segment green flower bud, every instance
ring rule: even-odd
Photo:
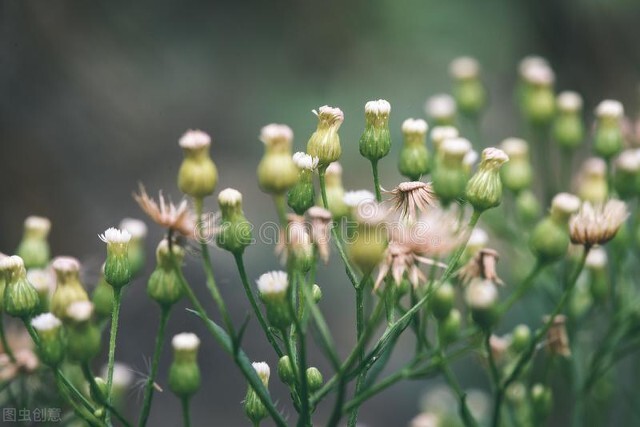
[[[291,312],[289,307],[288,292],[289,283],[288,282],[287,273],[280,271],[273,271],[261,275],[257,282],[260,297],[265,306],[267,317],[271,325],[275,328],[282,330],[286,329],[292,322]]]
[[[251,245],[252,239],[252,226],[245,217],[242,208],[242,194],[235,189],[227,188],[219,193],[218,200],[222,214],[222,222],[216,237],[218,246],[234,254],[242,254],[247,246]]]
[[[156,257],[157,263],[156,267],[149,278],[147,288],[147,294],[162,307],[167,309],[180,300],[184,294],[184,290],[181,284],[180,278],[174,267],[169,249],[169,245],[167,240],[163,239],[159,244],[156,251]],[[175,260],[178,266],[181,266],[185,254],[183,248],[174,242],[171,246]]]
[[[640,151],[633,149],[623,151],[616,159],[613,180],[614,188],[620,197],[624,199],[629,199],[640,193]]]
[[[553,72],[546,62],[532,62],[521,66],[522,85],[521,87],[520,98],[522,113],[532,124],[539,126],[547,125],[553,118],[555,110],[555,99],[553,88],[555,77]]]
[[[132,374],[132,370],[129,366],[115,361],[113,368],[113,381],[111,393],[112,400],[112,404],[117,407],[123,407],[132,383],[134,379]],[[106,395],[106,384],[103,378],[108,378],[108,365],[104,365],[101,373],[102,378],[98,378],[96,378],[96,382],[100,391],[103,395]]]
[[[552,392],[550,388],[538,383],[531,388],[531,399],[534,418],[539,422],[543,421],[550,413],[553,405]]]
[[[556,99],[556,105],[558,113],[554,121],[552,131],[553,139],[557,142],[560,147],[567,149],[573,149],[579,146],[585,138],[585,130],[583,121],[581,115],[583,102],[581,96],[574,92],[566,91],[559,94]]]
[[[624,111],[623,106],[619,101],[611,100],[605,100],[600,103],[596,109],[597,120],[594,141],[594,150],[596,154],[606,159],[609,159],[621,152],[624,146],[624,139],[622,125],[622,120],[624,116]]]
[[[291,263],[296,268],[304,272],[309,271],[314,262],[314,257],[313,246],[307,223],[304,217],[293,214],[287,214],[287,220],[288,222],[286,232],[286,249],[287,261]]]
[[[528,347],[530,343],[531,339],[531,332],[530,328],[526,325],[520,324],[513,329],[511,343],[511,347],[515,352],[519,353],[525,351]]]
[[[313,172],[317,167],[318,163],[318,159],[302,152],[298,152],[293,155],[293,161],[300,170],[297,183],[288,191],[287,200],[288,204],[294,211],[297,215],[302,215],[310,208],[314,205],[315,193],[313,182]]]
[[[444,320],[448,316],[454,305],[455,301],[455,291],[451,283],[445,282],[435,290],[431,300],[431,310],[435,318],[439,320]]]
[[[530,240],[530,246],[534,254],[541,262],[546,263],[554,262],[560,259],[566,255],[570,241],[568,229],[568,220],[570,215],[578,211],[580,207],[580,201],[576,196],[566,193],[560,193],[553,198],[550,215],[541,220],[533,230]]]
[[[541,212],[541,208],[539,203],[536,197],[532,191],[528,190],[520,191],[516,198],[516,210],[519,217],[524,223],[528,224],[533,222],[539,218]]]
[[[468,286],[465,293],[465,299],[467,304],[471,310],[472,318],[479,327],[485,330],[490,330],[497,320],[498,316],[497,304],[498,296],[498,291],[496,285],[491,281],[487,280],[475,279]]]
[[[368,274],[379,264],[383,257],[388,243],[387,231],[383,221],[386,214],[382,206],[373,201],[373,195],[365,191],[358,191],[356,192],[350,192],[345,195],[345,202],[349,205],[356,209],[357,224],[357,228],[349,239],[348,244],[348,254],[352,262],[360,269],[363,274]]]
[[[32,318],[31,323],[40,338],[40,342],[37,349],[40,360],[49,366],[56,368],[63,359],[65,352],[65,345],[62,333],[62,322],[51,313],[44,313]]]
[[[586,160],[583,164],[580,172],[579,179],[578,195],[582,200],[597,204],[603,203],[607,200],[609,192],[607,178],[607,165],[605,161],[599,158],[594,157]]]
[[[424,175],[429,174],[431,158],[426,145],[426,135],[428,128],[426,121],[419,119],[407,119],[402,123],[403,142],[403,146],[401,150],[398,167],[401,174],[413,181],[418,181]]]
[[[322,387],[324,381],[321,372],[315,367],[309,367],[306,371],[307,382],[309,389],[312,393],[316,391]]]
[[[459,110],[465,115],[470,117],[474,117],[478,115],[486,105],[486,91],[479,78],[480,67],[478,63],[474,58],[468,57],[461,57],[454,60],[450,65],[449,71],[454,81],[453,93]]]
[[[425,104],[425,109],[426,115],[432,119],[436,126],[453,126],[456,120],[456,112],[457,108],[455,99],[447,94],[439,94],[428,98]]]
[[[318,118],[318,123],[316,131],[311,136],[307,145],[307,153],[313,157],[319,158],[319,168],[323,169],[329,166],[329,164],[338,160],[341,154],[341,148],[338,130],[344,120],[344,114],[340,109],[327,106],[321,106],[318,111],[314,110],[313,112]]]
[[[501,180],[505,187],[517,194],[523,190],[529,188],[532,182],[532,169],[529,158],[529,149],[528,144],[524,140],[517,138],[508,138],[502,142],[501,147],[510,160],[503,165],[500,171]]]
[[[606,267],[607,265],[607,254],[603,247],[595,247],[588,253],[585,265],[589,275],[589,287],[593,300],[601,303],[606,301],[609,295],[609,281]]]
[[[103,242],[107,243],[107,258],[105,264],[104,273],[106,281],[114,288],[122,288],[130,282],[131,278],[131,269],[128,254],[128,246],[131,236],[127,231],[123,231],[115,228],[109,228],[99,237]]]
[[[510,159],[502,150],[495,148],[488,148],[483,150],[481,162],[477,172],[469,181],[466,188],[466,200],[473,206],[476,211],[480,212],[497,206],[501,203],[502,195],[502,185],[499,174],[500,167]]]
[[[376,162],[387,155],[391,147],[391,138],[388,124],[391,107],[387,100],[368,101],[365,106],[365,111],[366,127],[360,139],[359,144],[360,154],[372,162]]]
[[[452,126],[435,126],[430,133],[430,137],[433,148],[437,156],[441,156],[441,148],[442,144],[445,140],[458,138],[460,136],[458,129]],[[472,147],[468,147],[468,151],[470,151]]]
[[[471,145],[469,141],[463,138],[445,139],[440,146],[438,160],[435,168],[432,174],[434,191],[445,206],[464,196],[467,183],[469,179],[469,175],[463,163],[465,155],[471,151]]]
[[[55,288],[55,275],[51,269],[47,268],[48,269],[31,269],[27,271],[27,280],[31,283],[38,293],[40,302],[37,312],[42,313],[48,312],[52,293]]]
[[[103,378],[99,377],[95,377],[94,380],[97,390],[90,389],[91,397],[94,401],[99,402],[104,401],[106,396],[108,395],[108,387],[107,383]],[[114,370],[114,378],[115,376],[115,368]]]
[[[113,289],[106,281],[104,277],[104,273],[103,273],[91,296],[91,301],[93,302],[96,314],[100,318],[107,318],[111,316],[114,302],[114,293]]]
[[[312,287],[312,292],[311,292],[314,303],[318,304],[322,298],[323,295],[322,292],[321,288],[316,284],[315,283]]]
[[[50,308],[52,313],[57,317],[63,321],[67,319],[67,310],[72,303],[79,301],[89,301],[88,295],[80,281],[79,274],[80,268],[80,264],[77,259],[70,257],[56,257],[52,263],[52,267],[56,275],[56,288],[51,298]]]
[[[128,249],[128,254],[131,267],[132,275],[136,276],[142,272],[145,262],[145,255],[144,240],[147,234],[147,226],[143,221],[131,218],[125,218],[120,223],[120,229],[127,231],[131,236]]]
[[[35,288],[28,282],[23,260],[19,257],[14,255],[0,260],[0,271],[4,272],[5,282],[6,280],[3,298],[4,304],[4,310],[11,316],[26,319],[33,315],[37,310],[40,304],[39,295]]]
[[[277,369],[278,375],[281,381],[285,384],[292,386],[296,381],[296,374],[292,363],[288,355],[283,355],[279,360],[277,365]]]
[[[46,267],[50,259],[50,250],[47,238],[51,228],[51,222],[47,218],[35,216],[31,216],[25,219],[24,228],[24,235],[15,253],[22,258],[26,269],[37,268],[42,268]]]
[[[73,303],[68,307],[66,316],[67,320],[67,354],[70,360],[81,363],[89,362],[100,353],[101,339],[100,329],[92,322],[92,316],[94,308],[92,303],[87,301],[78,301]]]
[[[201,380],[200,371],[197,362],[197,354],[200,343],[199,337],[192,333],[181,333],[173,337],[172,341],[172,345],[174,352],[174,357],[169,372],[169,387],[172,392],[180,398],[190,398],[200,387]]]
[[[260,136],[260,140],[265,144],[265,154],[259,163],[257,171],[259,185],[263,192],[275,195],[282,195],[297,182],[299,172],[291,156],[291,149],[293,137],[293,132],[287,125],[271,124],[262,128]]]
[[[461,322],[462,316],[460,312],[456,309],[452,309],[449,313],[447,317],[439,321],[439,331],[440,339],[443,345],[446,345],[456,340],[460,332],[461,328]]]
[[[344,202],[345,192],[342,181],[342,166],[337,162],[332,162],[327,168],[325,172],[325,178],[326,192],[328,204],[328,208],[334,219],[338,220],[349,215],[349,207]],[[318,195],[316,203],[319,207],[324,205],[321,195]]]
[[[217,169],[209,154],[209,150],[211,143],[211,139],[209,135],[199,130],[189,130],[180,138],[179,143],[184,153],[184,158],[179,170],[178,177],[178,187],[184,193],[196,199],[201,199],[213,193],[218,180],[218,174]]]
[[[262,420],[268,416],[268,411],[252,387],[248,385],[248,388],[244,403],[244,409],[247,416],[252,422],[254,425],[258,425]],[[268,384],[270,373],[270,367],[264,362],[254,362],[252,365],[266,388],[268,388]]]

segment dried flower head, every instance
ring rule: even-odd
[[[566,328],[566,316],[562,315],[555,315],[546,336],[546,348],[549,353],[565,357],[570,357],[571,353],[568,336]],[[544,324],[548,323],[550,319],[550,316],[544,316],[543,319]]]
[[[422,256],[415,252],[414,248],[410,245],[395,241],[391,241],[386,249],[384,258],[380,264],[378,275],[374,283],[374,289],[378,289],[389,273],[396,285],[400,285],[405,274],[412,285],[417,288],[421,283],[426,282],[426,275],[420,270],[420,265],[435,265],[446,269],[446,265]]]
[[[394,206],[394,209],[400,213],[401,217],[408,217],[410,221],[417,218],[418,211],[424,212],[435,203],[436,197],[431,184],[419,181],[401,182],[395,189],[387,192],[393,196],[391,200]]]
[[[134,194],[134,198],[143,211],[155,222],[162,227],[175,231],[187,237],[193,237],[196,219],[194,214],[190,211],[186,200],[184,200],[177,206],[170,202],[166,202],[161,191],[159,195],[158,203],[147,194],[142,184],[140,187],[139,194]]]
[[[626,204],[619,200],[611,199],[603,204],[593,205],[588,202],[584,202],[578,212],[571,217],[569,224],[571,241],[575,244],[579,244],[590,247],[604,244],[614,237],[623,223],[628,218],[629,214]]]
[[[483,248],[476,253],[459,272],[459,277],[464,284],[468,284],[472,280],[477,278],[488,280],[500,285],[504,284],[502,280],[497,276],[496,266],[499,256],[498,252],[492,249],[487,248]]]
[[[306,214],[309,216],[311,223],[311,234],[312,240],[318,249],[318,253],[325,264],[328,263],[329,257],[329,250],[330,228],[332,217],[331,212],[326,209],[316,206],[309,208]]]

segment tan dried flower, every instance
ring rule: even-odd
[[[474,255],[460,271],[458,274],[462,283],[467,284],[474,278],[486,279],[500,285],[504,284],[502,280],[497,276],[496,266],[499,256],[498,252],[489,248],[483,248]]]
[[[556,315],[553,319],[551,326],[547,332],[546,347],[547,351],[551,354],[566,357],[571,356],[571,351],[569,345],[569,340],[566,328],[566,316],[562,315]],[[544,316],[543,319],[544,324],[548,323],[550,319],[550,316]]]
[[[307,213],[311,221],[311,235],[313,243],[316,245],[319,254],[324,263],[328,263],[330,253],[329,249],[330,227],[332,216],[331,212],[326,209],[316,206],[307,209]]]
[[[572,216],[569,222],[570,236],[572,243],[591,247],[595,245],[606,243],[613,238],[629,214],[626,204],[619,200],[611,199],[603,204],[593,205],[588,202],[584,202],[578,212]]]
[[[431,183],[426,183],[419,181],[401,182],[395,189],[388,192],[393,195],[391,201],[394,205],[395,210],[399,211],[402,217],[407,217],[411,220],[417,218],[417,211],[425,212],[429,207],[433,206],[436,200],[436,196]]]
[[[147,195],[144,187],[140,185],[139,194],[134,194],[134,198],[143,211],[155,222],[159,225],[165,228],[176,231],[181,234],[188,237],[195,237],[196,216],[188,207],[187,201],[185,199],[177,206],[170,202],[166,202],[162,193],[163,192],[159,192],[159,203]]]
[[[415,288],[426,281],[426,275],[420,270],[420,265],[435,265],[439,267],[446,268],[446,264],[421,256],[413,251],[410,246],[397,242],[392,242],[389,243],[383,260],[379,266],[379,272],[374,284],[374,289],[378,289],[387,275],[390,273],[396,285],[400,285],[405,274],[406,274],[409,281]]]

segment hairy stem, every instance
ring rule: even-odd
[[[107,386],[107,392],[106,401],[109,406],[112,402],[112,396],[113,376],[115,360],[116,340],[118,328],[119,317],[122,294],[122,288],[118,287],[113,287],[114,295],[114,301],[110,333],[108,361]],[[110,411],[107,411],[106,418],[108,424],[110,421]]]

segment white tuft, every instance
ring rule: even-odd
[[[211,140],[210,136],[206,133],[200,130],[189,130],[179,139],[179,144],[181,148],[189,150],[192,149],[198,149],[210,146]]]
[[[8,256],[0,259],[0,271],[12,270],[16,270],[24,268],[24,262],[22,258],[18,256],[14,255],[12,256]]]
[[[443,140],[440,146],[440,150],[445,153],[455,156],[463,156],[472,150],[472,145],[467,139],[463,138],[452,138]]]
[[[50,269],[30,269],[27,273],[27,279],[29,283],[31,283],[38,292],[52,292],[55,288],[56,283],[55,276]]]
[[[473,167],[473,166],[478,160],[479,156],[478,152],[474,150],[471,150],[465,154],[463,158],[463,164],[468,167]]]
[[[453,97],[447,94],[439,94],[428,98],[425,104],[425,111],[428,116],[438,119],[446,119],[450,118],[456,114],[456,103]]]
[[[582,171],[587,175],[591,176],[602,177],[606,176],[607,170],[607,166],[606,161],[600,158],[596,157],[592,157],[585,160],[582,166]]]
[[[527,142],[523,139],[510,137],[512,138],[505,138],[500,145],[501,149],[510,157],[522,157],[527,155],[529,151],[529,147]]]
[[[56,316],[51,313],[44,313],[34,317],[31,321],[31,326],[38,331],[47,331],[55,329],[60,327],[62,323]]]
[[[375,195],[371,192],[367,190],[358,190],[354,191],[349,191],[344,194],[343,200],[346,205],[350,207],[356,207],[362,203],[375,201]]]
[[[147,235],[147,226],[144,221],[138,219],[132,218],[125,218],[120,222],[119,227],[120,229],[125,230],[131,234],[133,240],[137,240],[144,239]]]
[[[196,334],[187,332],[183,332],[174,336],[172,340],[172,347],[176,350],[196,350],[200,344],[200,340]]]
[[[88,321],[91,317],[93,313],[94,309],[93,303],[86,301],[76,301],[69,305],[67,309],[67,313],[68,317],[76,321],[81,322]]]
[[[292,157],[293,161],[298,168],[308,170],[314,170],[318,167],[319,157],[314,157],[304,152],[295,152]]]
[[[257,374],[262,378],[266,378],[268,381],[268,379],[270,375],[270,369],[269,365],[265,362],[253,362],[252,365]]]
[[[113,385],[118,388],[123,389],[128,388],[132,383],[134,379],[133,373],[130,367],[123,363],[119,362],[115,362],[113,368]],[[102,374],[103,378],[107,378],[108,374],[108,367],[109,366],[105,365],[102,370]]]
[[[51,223],[49,219],[44,217],[38,216],[30,216],[26,218],[24,223],[25,229],[30,230],[39,231],[46,234],[50,231],[51,227]]]
[[[332,162],[327,168],[325,174],[328,175],[341,176],[342,174],[342,167],[339,162]]]
[[[51,265],[53,269],[57,272],[65,273],[74,272],[79,272],[80,268],[80,262],[75,258],[67,256],[58,256],[53,260]]]
[[[509,156],[502,150],[498,148],[492,147],[488,147],[490,148],[485,148],[482,152],[482,160],[491,161],[495,163],[503,164],[509,161]]]
[[[277,124],[273,123],[263,127],[260,134],[259,138],[263,143],[268,145],[274,141],[283,140],[290,142],[293,140],[293,133],[292,129],[288,126],[284,124]]]
[[[616,167],[621,170],[634,173],[640,171],[640,152],[636,149],[627,149],[622,152],[617,158],[615,162]]]
[[[331,107],[327,105],[323,105],[317,110],[312,110],[313,114],[315,114],[318,118],[323,119],[328,119],[332,122],[337,122],[342,123],[344,120],[344,114],[340,108],[335,107]]]
[[[388,101],[381,99],[373,101],[370,101],[365,104],[365,113],[369,114],[378,115],[389,115],[391,108],[390,104]]]
[[[570,91],[562,91],[557,97],[557,105],[559,110],[566,112],[576,112],[581,110],[583,106],[583,100],[581,96],[576,92]]]
[[[552,209],[556,209],[567,214],[571,214],[576,212],[580,209],[581,203],[580,199],[576,196],[572,194],[568,193],[559,193],[553,198],[552,203]]]
[[[539,56],[531,55],[522,59],[519,64],[519,71],[522,77],[525,74],[527,69],[534,67],[550,67],[548,61],[544,58]]]
[[[624,114],[624,108],[621,102],[614,100],[603,100],[597,105],[595,112],[596,116],[600,118],[622,118]]]
[[[594,269],[601,269],[607,266],[607,254],[605,249],[601,247],[596,247],[590,250],[585,261],[585,265],[589,268]]]
[[[282,293],[286,291],[288,287],[288,280],[287,273],[280,271],[271,271],[261,275],[256,282],[259,290],[260,294],[275,294]]]
[[[409,118],[404,121],[402,125],[402,132],[408,134],[417,134],[422,135],[426,134],[428,129],[428,125],[426,121],[422,119],[417,119]]]
[[[456,58],[452,61],[449,67],[449,72],[451,76],[455,79],[469,79],[478,77],[480,70],[480,65],[476,59],[468,56],[464,56]]]
[[[473,308],[478,309],[485,309],[490,307],[498,300],[498,290],[494,283],[488,280],[476,280],[469,285],[465,293],[465,298],[468,305]]]
[[[219,193],[218,197],[218,201],[220,205],[228,206],[237,205],[242,203],[242,194],[238,191],[232,188],[226,188]]]
[[[469,238],[468,246],[477,247],[482,247],[486,246],[489,242],[489,237],[488,233],[484,230],[476,227],[472,231]]]
[[[552,85],[555,80],[555,75],[547,61],[539,57],[527,57],[521,61],[519,68],[520,75],[522,79],[531,84],[540,85]]]
[[[128,231],[124,230],[116,229],[118,228],[111,227],[105,231],[105,233],[98,235],[100,239],[104,242],[108,244],[115,243],[127,243],[131,240],[131,235]]]
[[[459,133],[458,129],[452,126],[437,126],[432,129],[431,133],[431,137],[432,141],[437,142],[441,142],[447,139],[451,139],[459,137]]]

